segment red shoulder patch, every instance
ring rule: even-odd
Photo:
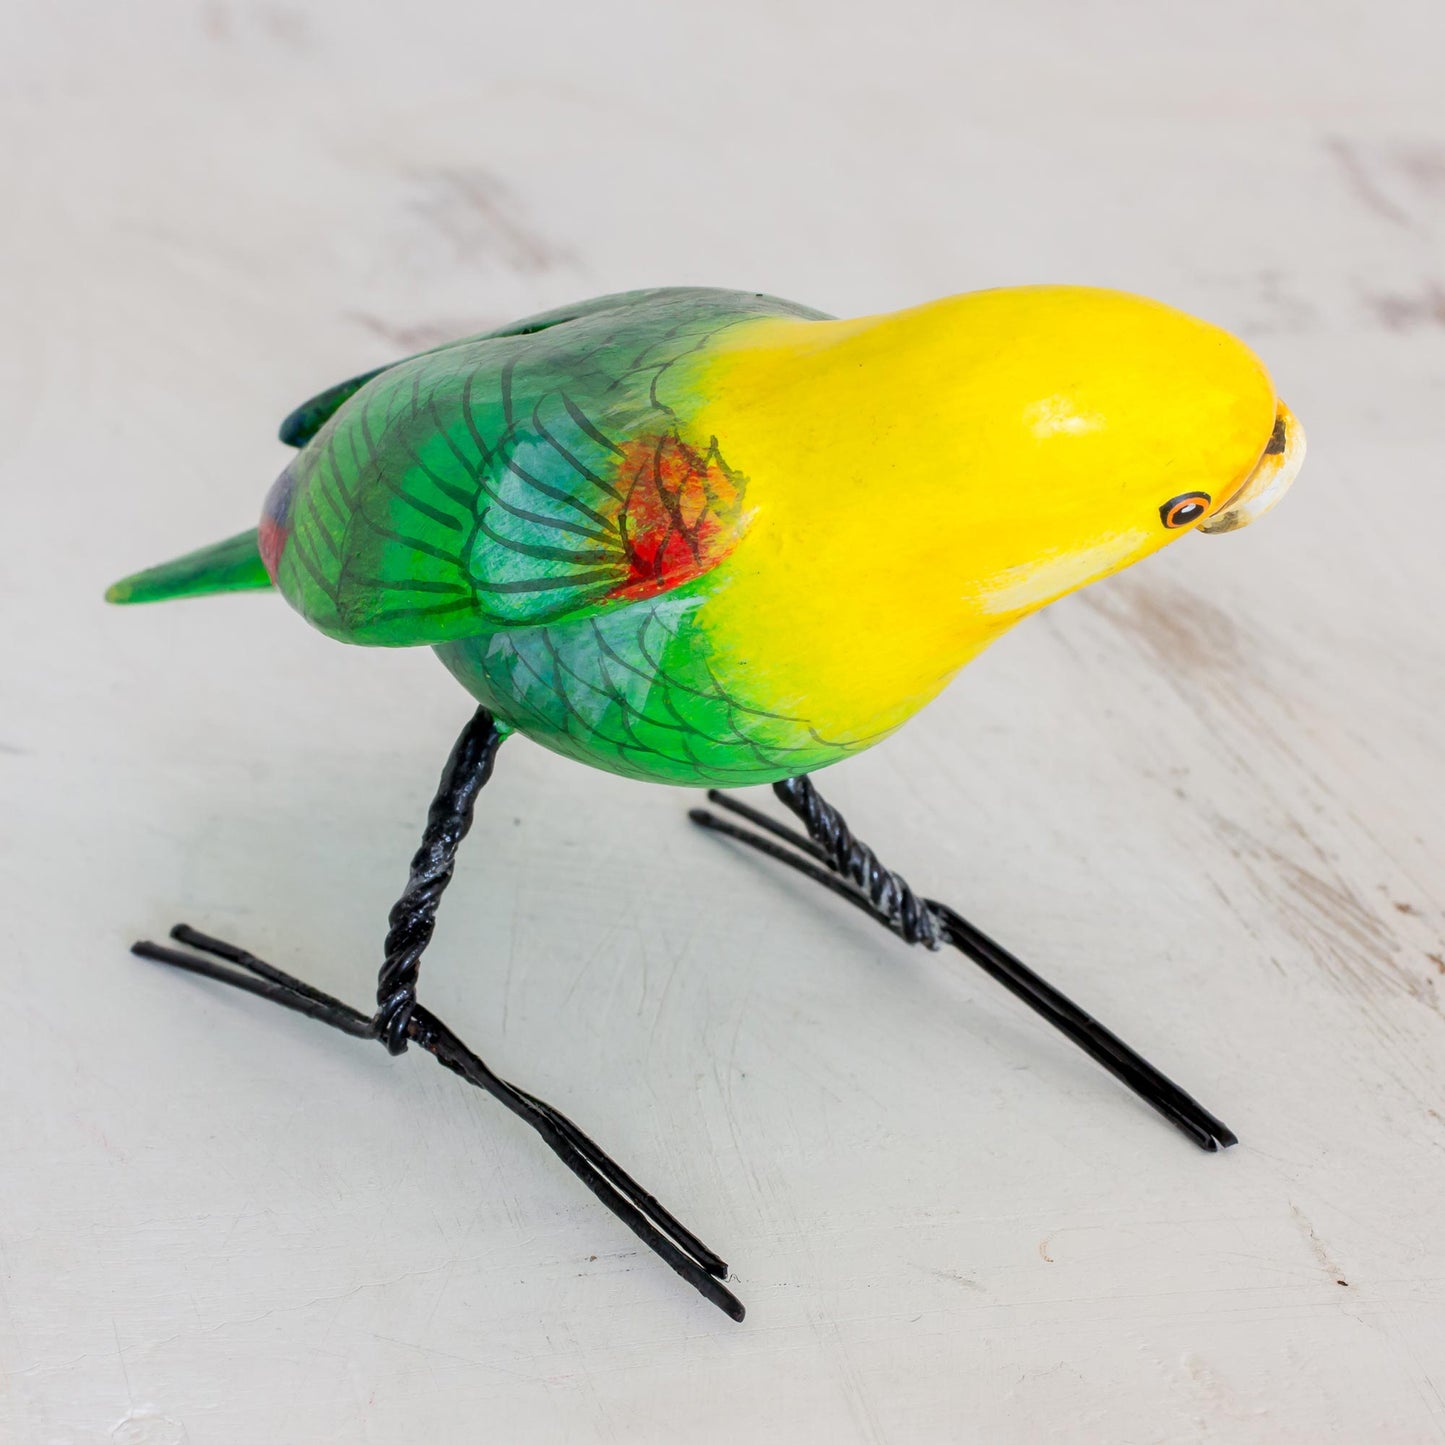
[[[608,594],[612,598],[639,599],[672,589],[711,569],[727,556],[740,536],[744,516],[742,502],[745,479],[726,465],[719,454],[715,437],[705,453],[695,449],[673,434],[635,438],[624,446],[615,472],[623,494],[619,526],[629,570],[628,578]]]

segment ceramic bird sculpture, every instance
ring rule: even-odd
[[[435,348],[326,390],[285,419],[280,439],[298,449],[268,494],[257,529],[118,582],[106,595],[123,603],[273,586],[314,626],[342,642],[430,647],[479,705],[448,762],[405,893],[392,912],[374,1014],[354,1010],[237,948],[181,925],[172,934],[194,952],[138,943],[140,954],[230,982],[398,1052],[414,1041],[521,1115],[610,1208],[712,1302],[742,1319],[722,1263],[556,1109],[498,1078],[416,999],[418,968],[458,846],[504,736],[515,730],[568,757],[630,778],[700,787],[739,823],[698,808],[692,818],[812,875],[910,942],[959,947],[1207,1149],[1234,1142],[1220,1121],[954,910],[918,895],[855,837],[807,776],[888,737],[990,642],[1052,600],[1128,566],[1190,531],[1229,532],[1277,502],[1303,461],[1304,436],[1253,353],[1220,329],[1140,297],[1093,288],[1045,286],[968,293],[890,315],[843,321],[766,295],[700,288],[650,290],[600,298]],[[770,783],[805,833],[715,790]]]

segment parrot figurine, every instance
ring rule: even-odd
[[[519,1115],[620,1219],[710,1301],[741,1321],[725,1264],[557,1109],[497,1076],[417,999],[419,968],[459,847],[503,740],[514,731],[574,760],[626,777],[710,790],[693,821],[771,856],[830,888],[910,943],[960,949],[1207,1150],[1234,1144],[1234,1134],[1120,1040],[950,907],[919,895],[851,831],[809,776],[888,737],[997,637],[1053,600],[1131,565],[1189,532],[1227,533],[1271,509],[1300,470],[1305,436],[1252,351],[1222,330],[1157,302],[1101,288],[1033,285],[961,294],[891,314],[844,320],[762,294],[705,288],[650,289],[593,299],[443,345],[329,388],[284,419],[279,439],[296,450],[266,497],[257,528],[117,582],[106,595],[119,604],[273,587],[313,626],[343,643],[430,647],[478,705],[446,765],[404,893],[391,912],[373,1012],[360,1012],[231,944],[178,924],[174,948],[138,942],[134,953],[238,986],[400,1054],[412,1041]],[[769,783],[801,831],[720,790]]]

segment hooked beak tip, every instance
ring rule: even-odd
[[[1255,466],[1236,493],[1197,529],[1211,535],[1230,532],[1247,525],[1277,505],[1298,474],[1305,456],[1306,440],[1302,426],[1285,405],[1280,402],[1270,438]]]

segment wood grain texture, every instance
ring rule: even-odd
[[[1445,432],[1445,130],[1437,5],[895,5],[565,6],[144,3],[75,9],[19,0],[0,19],[0,475],[7,520],[0,576],[0,845],[7,1014],[0,1087],[0,1439],[110,1445],[452,1441],[1432,1441],[1445,1436],[1445,765],[1440,502]],[[1306,473],[1276,514],[1241,535],[1196,539],[1050,610],[1003,641],[892,742],[833,771],[830,794],[891,866],[974,917],[1213,1107],[1242,1137],[1227,1156],[1202,1156],[983,978],[920,952],[685,825],[691,794],[619,781],[509,743],[444,908],[422,995],[504,1074],[563,1107],[734,1264],[750,1317],[739,1329],[679,1286],[511,1118],[421,1058],[400,1059],[127,957],[127,943],[186,917],[359,1004],[442,758],[471,704],[430,655],[339,648],[258,595],[123,612],[98,600],[115,575],[249,525],[284,457],[274,425],[320,386],[432,343],[590,294],[654,284],[740,285],[854,315],[979,286],[1040,280],[1098,283],[1147,292],[1234,329],[1262,353],[1312,439]]]

